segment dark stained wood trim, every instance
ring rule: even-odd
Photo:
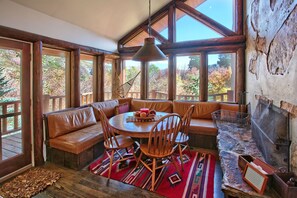
[[[31,164],[32,160],[31,156],[32,148],[32,144],[31,133],[32,129],[31,122],[31,83],[30,78],[31,80],[31,70],[30,65],[31,57],[30,44],[21,42],[4,39],[0,37],[0,42],[1,48],[13,49],[22,50],[21,65],[21,77],[22,81],[20,85],[22,90],[21,99],[21,103],[22,117],[21,115],[22,123],[22,149],[23,153],[16,156],[3,161],[0,164],[0,177],[3,177],[19,169]]]
[[[11,28],[3,26],[0,25],[0,36],[10,38],[21,40],[29,42],[34,42],[32,43],[39,41],[43,42],[43,45],[49,45],[58,47],[70,50],[81,49],[81,51],[89,53],[94,55],[99,54],[105,53],[108,54],[117,54],[112,52],[91,47],[77,44],[61,40],[48,37],[28,32]]]
[[[138,34],[142,31],[143,31],[144,27],[148,25],[148,19],[146,20],[132,30],[118,41],[119,45],[118,44],[119,48],[117,49],[119,49],[129,41],[135,37]],[[168,8],[175,2],[172,1],[168,3],[168,4],[161,8],[161,9],[151,16],[151,22],[152,24],[156,22],[160,19],[164,17],[167,13]]]
[[[245,44],[233,44],[233,45],[215,46],[210,46],[192,47],[188,48],[170,49],[162,49],[162,51],[166,54],[174,53],[177,54],[198,53],[196,52],[232,52],[236,51],[239,48],[245,47]],[[130,57],[134,55],[136,53],[134,52],[129,52],[129,51],[126,53],[121,53],[122,58]]]
[[[34,138],[34,156],[35,166],[39,166],[44,164],[43,151],[43,122],[42,118],[43,112],[43,97],[42,76],[42,41],[38,41],[34,43],[33,48],[33,120],[34,126],[33,124]]]
[[[175,5],[171,5],[169,8],[168,15],[168,41],[171,43],[175,43],[176,39],[176,22],[175,24],[176,18],[175,9]]]
[[[207,53],[203,52],[201,52],[200,55],[200,65],[201,63],[200,71],[199,75],[200,75],[199,95],[199,100],[202,101],[207,101],[208,95],[208,68]]]
[[[243,35],[243,0],[236,0],[235,3],[234,7],[235,11],[235,32],[239,35]]]
[[[148,85],[147,83],[148,81],[146,73],[148,72],[148,63],[144,62],[141,62],[141,66],[140,87],[140,99],[147,99],[147,95]]]
[[[178,1],[176,3],[177,8],[183,11],[187,14],[209,27],[216,31],[217,32],[225,36],[233,36],[237,34],[235,33],[219,23],[207,16],[200,12],[188,5],[182,2]]]
[[[188,41],[176,43],[158,45],[159,48],[164,52],[167,50],[174,51],[178,54],[180,49],[195,48],[208,47],[212,47],[214,48],[218,46],[223,46],[241,44],[245,44],[246,39],[244,35],[239,35],[241,36],[236,36],[228,37],[213,39],[202,40],[194,41]],[[134,54],[135,53],[139,50],[141,46],[136,46],[138,47],[127,47],[119,49],[119,51],[122,55],[125,53],[130,53]]]
[[[71,107],[79,107],[80,105],[80,73],[79,69],[80,61],[80,49],[75,49],[77,50],[71,51],[71,61],[70,66],[71,64],[70,73],[71,73],[70,78],[70,88],[71,86],[70,101]]]
[[[169,43],[168,40],[156,31],[153,29],[151,29],[151,35],[161,42],[161,43],[165,44]],[[148,33],[149,33],[147,28],[149,27],[145,26],[145,28],[143,30]]]
[[[104,66],[105,58],[104,53],[103,55],[99,55],[97,58],[97,67],[98,71],[97,69],[98,81],[98,90],[97,88],[98,92],[98,101],[104,101]]]
[[[240,93],[243,93],[245,90],[245,49],[243,48],[241,48],[237,50],[236,57],[236,73],[235,90],[235,102],[237,102],[238,103],[240,99]],[[244,103],[245,103],[245,101],[241,101]]]
[[[171,53],[168,57],[168,89],[168,99],[170,100],[174,100],[176,95],[176,71],[176,57],[172,54]]]
[[[93,71],[94,69],[93,76],[93,101],[96,102],[98,101],[98,92],[99,86],[98,87],[99,82],[98,84],[99,79],[98,74],[99,76],[98,71],[99,73],[98,68],[98,56],[94,56],[93,59],[94,63],[93,61]]]

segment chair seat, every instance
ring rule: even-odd
[[[117,135],[116,138],[117,141],[119,145],[118,147],[117,145],[113,137],[112,136],[113,141],[109,141],[110,142],[112,142],[112,144],[108,144],[108,141],[105,141],[104,140],[104,145],[106,149],[119,149],[126,148],[132,146],[134,142],[132,138],[127,136],[121,135]]]
[[[189,136],[181,132],[178,132],[178,134],[175,140],[175,143],[178,144],[187,142],[189,140]]]
[[[160,155],[157,149],[155,153],[156,154],[149,153],[148,150],[148,145],[146,144],[141,144],[140,147],[140,149],[143,153],[144,154],[149,157],[152,158],[163,158],[171,155],[174,151],[172,148],[170,151],[171,152],[164,153],[160,153]],[[166,147],[165,150],[167,150]]]

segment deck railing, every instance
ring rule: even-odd
[[[5,102],[0,103],[0,129],[3,134],[8,134],[16,131],[21,130],[21,107],[20,100],[15,100],[17,101]],[[65,108],[65,96],[56,96],[44,95],[43,97],[44,107],[43,111],[44,113],[48,112],[61,110]],[[209,101],[233,101],[233,91],[225,93],[209,95],[208,98]],[[81,105],[89,104],[93,102],[93,93],[91,92],[89,93],[85,93],[81,95]],[[167,99],[168,94],[163,92],[157,91],[153,91],[149,93],[149,98],[160,99]],[[177,95],[176,98],[178,100],[199,100],[199,96],[191,95]],[[129,92],[127,96],[128,97],[136,98],[140,98],[140,92]],[[105,98],[111,98],[111,92],[105,92]]]
[[[16,131],[21,130],[21,109],[20,100],[15,100],[17,101],[4,102],[0,103],[0,126],[1,134],[3,135],[11,133]]]

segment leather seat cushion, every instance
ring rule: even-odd
[[[49,138],[54,138],[80,129],[83,128],[96,124],[96,120],[94,114],[94,113],[91,107],[85,107],[87,108],[78,109],[50,114],[47,118],[48,124]]]
[[[196,134],[206,135],[217,136],[218,131],[214,124],[212,120],[208,119],[191,119],[191,121],[189,129],[189,133]]]
[[[174,101],[173,104],[173,112],[176,113],[177,113],[182,116],[186,113],[187,109],[192,105],[195,105],[195,107],[194,111],[192,115],[192,118],[203,119],[212,119],[211,113],[220,109],[220,103],[216,102],[197,102],[179,101]]]
[[[172,113],[172,101],[168,101],[158,100],[159,101],[151,100],[135,100],[133,99],[131,103],[130,111],[137,111],[144,107],[145,108],[153,109],[157,111],[162,112]]]
[[[109,118],[115,115],[115,107],[119,105],[119,104],[118,100],[107,100],[109,101],[100,102],[96,102],[91,104],[91,105],[93,108],[96,119],[98,122],[100,119],[99,113],[98,109],[102,109],[105,114],[107,118]]]
[[[78,154],[84,151],[103,140],[104,139],[103,134],[103,132],[100,121],[95,125],[94,125],[78,130],[74,132],[63,135],[49,140],[49,145],[54,148],[68,152],[76,154]]]

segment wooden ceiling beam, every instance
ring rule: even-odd
[[[237,34],[224,26],[207,16],[200,12],[188,5],[180,1],[177,1],[176,3],[176,7],[200,22],[214,30],[224,36],[233,36]]]
[[[217,47],[222,47],[230,45],[240,45],[245,44],[246,39],[244,35],[237,35],[235,36],[227,37],[211,39],[204,40],[190,41],[186,41],[177,43],[173,43],[158,45],[159,48],[165,53],[171,52],[174,53],[180,53],[180,49],[189,49],[187,48],[204,49],[206,47],[210,47],[206,49],[214,49]],[[138,46],[134,47],[127,47],[119,49],[120,54],[133,54],[137,52],[140,48],[142,46]]]
[[[151,35],[161,42],[163,44],[167,44],[169,43],[167,39],[160,34],[155,30],[151,28]],[[149,34],[148,30],[148,26],[147,26],[142,30],[148,33]]]

